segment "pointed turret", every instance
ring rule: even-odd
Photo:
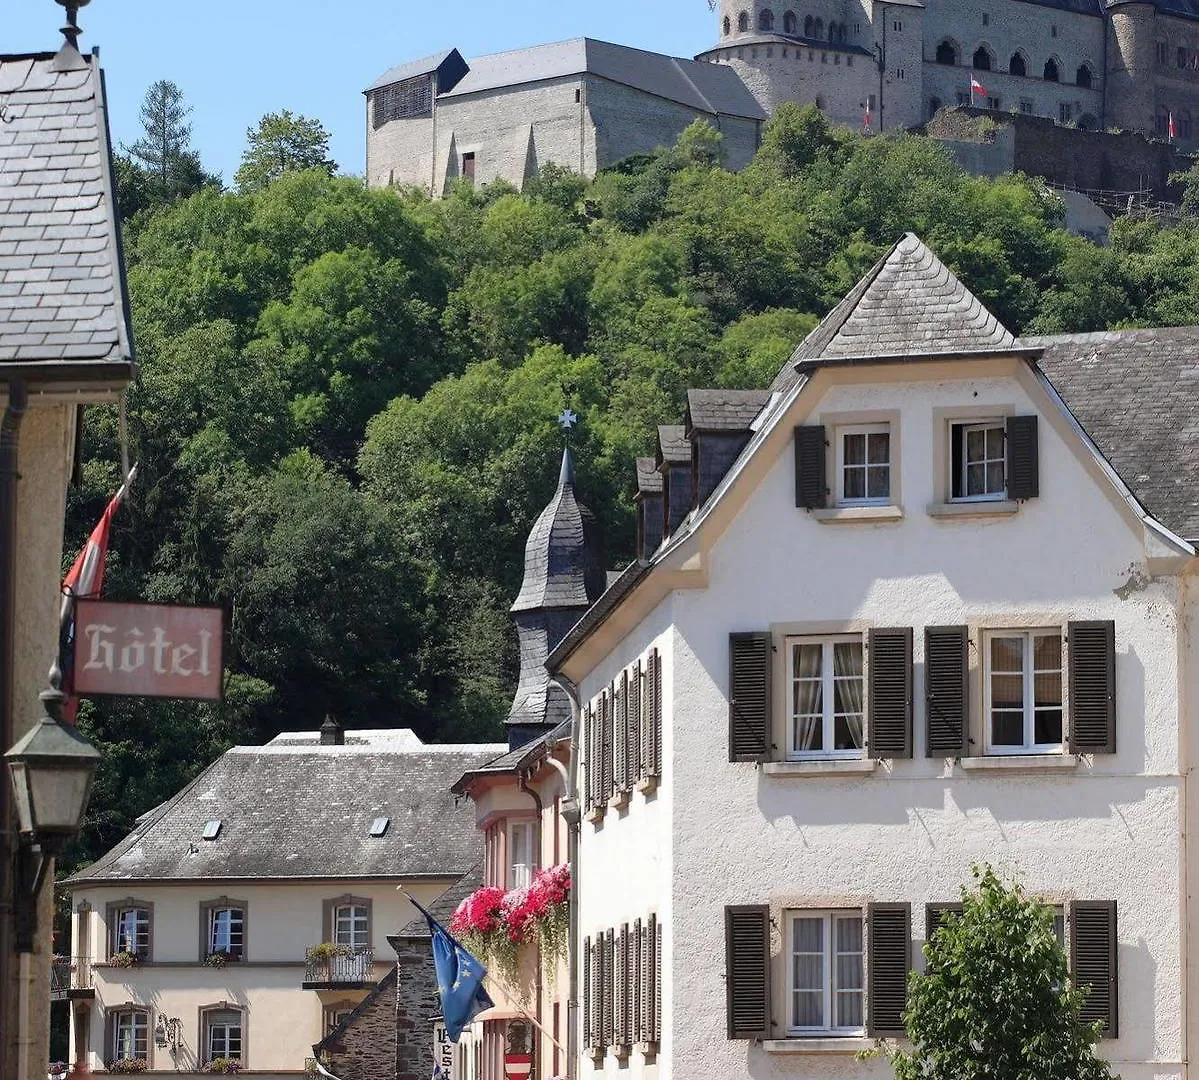
[[[519,634],[521,667],[517,689],[507,721],[510,748],[515,749],[570,718],[569,701],[559,687],[550,683],[544,664],[548,655],[587,609],[603,592],[606,583],[595,521],[590,511],[576,500],[573,456],[568,446],[564,451],[557,488],[554,495],[533,526],[526,544],[524,577],[520,593],[510,609]]]

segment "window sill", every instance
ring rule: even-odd
[[[609,801],[609,805],[618,811],[624,810],[629,805],[631,793],[630,789],[618,789],[611,797]]]
[[[584,818],[586,821],[594,823],[602,820],[606,812],[606,805],[601,806],[597,805],[586,811]]]
[[[652,794],[657,788],[659,784],[659,777],[655,775],[640,778],[635,784],[635,790],[646,795]]]
[[[1004,500],[984,501],[937,503],[929,504],[926,508],[928,515],[935,518],[956,518],[1010,516],[1018,513],[1019,505],[1016,501]]]
[[[839,1037],[799,1037],[765,1040],[762,1045],[767,1053],[782,1054],[854,1054],[875,1049],[875,1040],[864,1036]]]
[[[1071,754],[1030,754],[1026,755],[993,755],[973,757],[965,757],[961,759],[962,768],[968,771],[1035,771],[1074,770],[1078,765],[1078,756]]]
[[[823,524],[844,524],[858,522],[888,522],[901,520],[904,516],[902,507],[894,505],[863,505],[859,506],[841,506],[826,508],[816,508],[811,511],[813,518]]]
[[[772,761],[764,763],[763,770],[767,775],[785,777],[801,777],[835,775],[867,775],[874,772],[878,763],[876,759],[868,758],[848,758],[844,759],[785,761]]]

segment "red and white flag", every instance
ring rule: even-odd
[[[1168,113],[1168,137],[1171,142],[1175,139],[1177,134],[1174,117],[1173,117],[1172,111]]]
[[[863,134],[871,134],[872,126],[872,117],[869,102],[866,105],[863,120],[862,130]]]
[[[973,99],[975,95],[986,95],[986,90],[973,75],[970,80],[970,87],[971,99]]]
[[[76,598],[95,598],[100,596],[104,580],[112,519],[121,505],[136,474],[136,464],[130,471],[127,478],[110,501],[100,519],[62,582],[62,600],[60,610],[60,665],[62,669],[63,689],[68,696],[64,706],[64,719],[73,724],[78,708],[78,699],[71,696],[75,603]]]

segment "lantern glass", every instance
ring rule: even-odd
[[[25,767],[34,828],[34,832],[75,833],[80,828],[90,789],[93,769],[87,766],[41,765],[30,762]]]

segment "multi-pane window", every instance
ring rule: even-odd
[[[1068,124],[1072,121],[1073,115],[1071,103],[1059,103],[1059,122],[1063,124]]]
[[[1003,499],[1006,488],[1005,465],[1005,430],[1003,422],[997,419],[965,423],[956,423],[951,426],[951,487],[953,500],[986,500]]]
[[[336,906],[333,914],[334,944],[357,948],[366,948],[369,944],[369,911],[365,905],[350,903]]]
[[[241,1012],[232,1010],[222,1010],[206,1013],[206,1033],[205,1046],[207,1063],[219,1058],[238,1061],[242,1060],[243,1048],[243,1029]]]
[[[139,907],[119,908],[114,916],[114,953],[128,952],[140,957],[145,957],[149,954],[150,932],[150,917],[148,909]]]
[[[128,1009],[119,1011],[113,1016],[111,1025],[112,1037],[112,1060],[132,1059],[145,1061],[148,1057],[148,1012],[140,1010]]]
[[[863,745],[863,645],[861,637],[845,637],[818,639],[791,639],[788,643],[788,679],[790,686],[790,722],[788,757],[793,760],[819,756],[860,757]]]
[[[845,426],[838,430],[837,449],[837,469],[838,501],[844,504],[888,503],[891,495],[890,432],[887,424]]]
[[[533,851],[534,843],[534,828],[532,822],[512,822],[509,827],[509,849],[508,888],[526,888],[531,883],[535,860]]]
[[[825,1034],[860,1034],[864,1028],[863,923],[861,912],[822,912],[795,911],[790,916],[788,1029],[791,1034],[802,1035]]]
[[[986,675],[985,680],[988,727],[988,747],[992,753],[1047,752],[1061,751],[1063,739],[1062,674],[1062,641],[1060,628],[1022,631],[996,631],[985,636]]]
[[[208,953],[224,953],[234,957],[241,957],[244,950],[244,909],[236,907],[219,907],[209,909],[208,926]]]
[[[344,1005],[337,1005],[325,1008],[325,1031],[326,1035],[332,1031],[342,1023],[350,1014],[353,1010],[352,1006]]]

